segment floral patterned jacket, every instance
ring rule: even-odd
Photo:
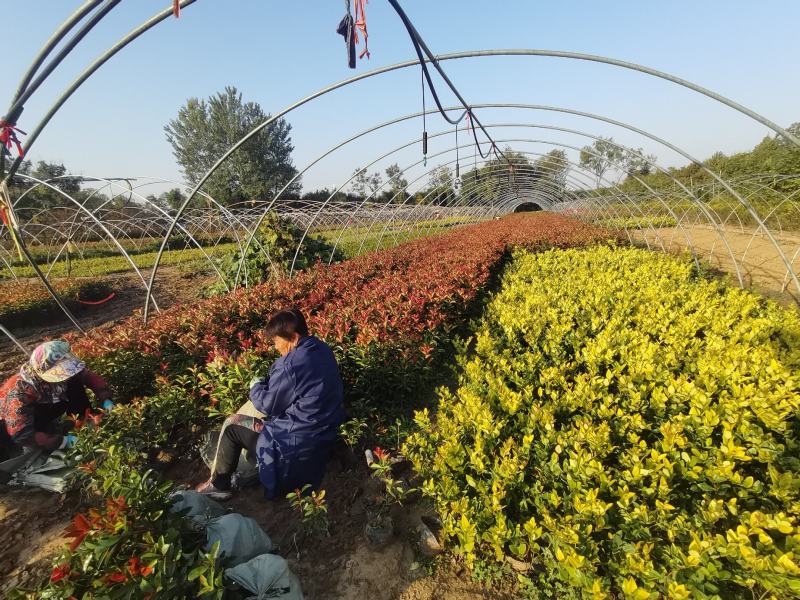
[[[8,435],[14,443],[24,446],[36,446],[34,420],[36,404],[41,404],[65,402],[66,398],[61,395],[65,386],[47,383],[42,381],[31,383],[17,373],[4,382],[0,388],[0,419],[3,423]],[[104,379],[85,368],[77,377],[81,378],[81,383],[86,387],[93,390],[98,397],[102,399],[108,397],[108,385]]]

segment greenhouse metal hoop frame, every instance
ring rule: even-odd
[[[303,105],[329,93],[369,78],[421,64],[422,60],[411,60],[373,70],[325,87],[276,113],[255,127],[227,150],[192,189],[190,194],[175,214],[164,213],[163,217],[170,220],[147,282],[111,229],[123,231],[116,226],[109,227],[90,210],[48,181],[35,180],[35,184],[47,186],[69,200],[76,208],[73,224],[79,215],[88,219],[108,237],[109,242],[115,245],[130,263],[143,282],[145,289],[143,321],[147,323],[151,301],[158,311],[153,292],[156,276],[165,250],[173,233],[177,229],[205,253],[200,244],[179,221],[185,214],[191,218],[190,204],[199,193],[214,203],[213,199],[201,190],[202,186],[236,150],[259,131]],[[120,0],[88,0],[52,35],[24,75],[4,120],[15,124],[22,111],[25,102],[79,42],[118,4]],[[719,94],[673,75],[638,64],[600,56],[563,51],[530,49],[484,50],[452,53],[434,57],[425,47],[428,56],[423,62],[435,65],[448,82],[438,63],[445,61],[487,57],[547,57],[599,63],[635,71],[673,83],[705,96],[739,112],[763,125],[799,148],[800,140],[765,117]],[[786,268],[785,282],[791,280],[800,292],[800,282],[792,265],[799,253],[800,249],[789,259],[765,222],[780,205],[794,197],[797,192],[787,196],[763,219],[748,201],[754,191],[744,196],[733,187],[731,182],[709,169],[701,162],[682,149],[655,135],[635,126],[606,117],[568,108],[517,104],[465,104],[468,111],[490,107],[522,108],[560,112],[597,120],[625,129],[663,145],[701,168],[713,181],[712,185],[719,185],[745,209],[757,224],[750,241],[759,233],[769,239]],[[462,210],[475,210],[485,218],[512,210],[524,202],[535,202],[553,209],[553,196],[558,190],[563,205],[565,189],[557,190],[542,189],[542,185],[535,189],[522,189],[527,193],[524,198],[520,198],[517,178],[541,183],[540,172],[528,172],[524,168],[515,173],[514,190],[505,190],[496,198],[492,198],[490,207],[485,206],[487,199],[480,197],[477,183],[465,186],[459,191],[458,204],[447,207]],[[151,28],[171,16],[171,8],[161,11],[125,36],[87,67],[57,99],[26,140],[25,151],[29,149],[56,113],[72,94],[95,72],[114,55]],[[740,285],[744,285],[737,261],[724,233],[724,227],[731,214],[724,221],[712,215],[713,209],[704,206],[695,193],[672,176],[678,188],[689,197],[715,230],[730,254]],[[83,330],[26,249],[24,234],[12,205],[8,202],[11,224],[28,261],[53,298],[78,329]],[[585,193],[580,197],[570,190],[571,203],[584,204],[591,201],[606,209],[617,211],[598,191],[579,184],[570,172],[570,183]],[[252,243],[259,225],[281,196],[283,189],[268,204],[250,227],[244,226],[247,239],[243,247],[237,232],[235,236],[243,257]],[[421,116],[423,112],[396,119],[361,133],[338,145],[309,164],[302,172],[306,171],[324,157],[356,138],[394,123]],[[37,71],[44,63],[47,57],[75,26],[102,4],[99,10],[89,18],[34,79]],[[536,127],[572,133],[598,139],[590,133],[551,126],[529,123],[492,124],[488,127]],[[686,212],[679,218],[663,198],[664,191],[657,193],[644,183],[653,194],[676,221],[677,229],[686,234],[682,224]],[[315,214],[306,224],[303,238],[307,237],[335,193],[324,202],[317,205]],[[9,199],[6,185],[22,161],[20,156],[0,179],[0,193]],[[380,217],[390,210],[396,194],[372,215],[368,231],[370,233]],[[629,194],[622,192],[612,186],[603,191],[620,197],[643,214],[641,208]],[[357,212],[368,204],[369,198],[375,196],[374,192],[349,212],[340,216],[348,224],[354,221]],[[510,142],[541,143],[559,147],[577,149],[576,147],[549,141],[513,138]],[[616,144],[619,148],[644,160],[660,171],[665,170],[630,148]],[[394,218],[393,214],[385,223],[377,244],[378,248]],[[441,156],[472,145],[456,145],[435,155]],[[147,199],[135,191],[128,180],[130,198],[135,195],[147,204]],[[229,212],[225,216],[229,223],[237,222],[242,225],[240,218]],[[403,228],[394,232],[395,239],[414,222],[407,219]],[[196,0],[184,0],[179,4],[183,8],[193,4]],[[342,226],[334,249],[338,245],[346,229]],[[582,172],[581,166],[569,161],[570,168]],[[409,213],[428,212],[417,205]],[[401,176],[419,164],[414,163],[401,171]],[[650,225],[657,239],[663,248],[659,233]],[[299,244],[291,268],[292,272],[300,249]],[[4,257],[0,256],[7,267],[13,271]],[[15,341],[6,329],[2,328],[5,334]],[[420,181],[430,170],[413,181]],[[406,197],[401,207],[406,205],[410,198]],[[396,149],[381,158],[389,156],[400,149]],[[336,189],[342,190],[349,180]],[[734,214],[743,228],[738,213]],[[525,155],[538,155],[534,153],[520,152]],[[97,182],[110,181],[95,178]],[[450,131],[434,135],[447,135]],[[750,248],[749,243],[742,260]],[[694,256],[694,249],[687,238]],[[380,162],[380,158],[369,164]],[[425,111],[429,114],[438,111]]]

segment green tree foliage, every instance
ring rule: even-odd
[[[307,192],[302,195],[302,200],[318,202],[324,202],[331,198],[329,203],[343,203],[348,202],[353,203],[358,202],[362,199],[355,194],[347,193],[341,191],[334,193],[334,190],[326,188],[319,189]]]
[[[551,193],[559,199],[566,187],[566,181],[569,171],[569,163],[565,151],[554,149],[538,159],[534,162],[534,166],[540,178],[550,183],[549,189]]]
[[[625,172],[628,177],[635,176],[643,176],[648,175],[654,170],[653,165],[656,161],[657,156],[651,155],[645,155],[642,147],[635,150],[629,150],[623,153],[622,161],[625,168]]]
[[[294,260],[294,270],[298,271],[309,267],[318,261],[329,261],[333,248],[328,242],[309,236],[303,237],[304,231],[295,225],[288,219],[280,217],[276,212],[270,212],[263,221],[252,243],[248,249],[240,272],[242,252],[238,250],[222,259],[220,269],[227,285],[232,288],[238,277],[238,285],[250,286],[286,275]],[[221,283],[216,283],[209,291],[211,295],[225,292],[225,286]],[[333,257],[334,262],[343,259],[337,250]],[[296,253],[299,244],[301,249]]]
[[[367,168],[355,168],[350,187],[353,194],[363,199],[368,196],[373,195],[380,189],[383,182],[379,172],[368,173]]]
[[[170,208],[174,209],[178,209],[185,201],[186,197],[179,188],[173,188],[161,195],[165,202]]]
[[[514,151],[506,146],[500,158],[494,158],[486,161],[482,167],[471,169],[462,175],[462,193],[469,193],[472,197],[476,197],[485,201],[496,199],[501,190],[516,182],[518,175],[521,183],[523,176],[529,183],[539,177],[531,163],[525,155]]]
[[[750,151],[727,155],[721,152],[716,152],[705,161],[705,166],[725,179],[733,181],[750,176],[771,174],[775,176],[773,182],[767,178],[762,182],[769,187],[760,194],[764,196],[770,189],[785,194],[800,189],[800,177],[781,179],[779,175],[797,175],[800,171],[800,148],[777,134],[773,136],[767,136]],[[713,178],[698,165],[690,164],[683,167],[668,169],[670,175],[689,188],[712,183]],[[656,171],[638,174],[647,176],[642,179],[654,190],[663,190],[675,187],[675,182],[669,175]],[[645,191],[645,187],[639,182],[628,176],[622,186],[625,191]],[[800,135],[800,122],[790,125],[787,130],[795,135]]]
[[[160,208],[164,210],[178,210],[186,200],[186,195],[178,188],[173,188],[162,193],[158,196],[152,195],[147,196],[147,200]],[[189,204],[189,208],[193,208],[206,206],[206,200],[203,196],[196,195]]]
[[[408,181],[403,177],[403,173],[399,166],[395,163],[386,168],[385,173],[391,185],[387,200],[393,198],[395,203],[401,204],[405,202],[408,196],[406,190],[408,186]]]
[[[50,208],[58,206],[68,206],[72,204],[69,199],[56,190],[60,190],[80,201],[82,200],[80,178],[67,176],[67,169],[63,164],[44,161],[38,161],[34,168],[29,161],[24,161],[17,172],[22,175],[29,175],[36,179],[47,182],[56,189],[43,185],[39,185],[25,178],[15,177],[10,187],[12,196],[16,197],[33,187],[31,191],[25,194],[20,206],[28,208]]]
[[[588,170],[595,175],[597,187],[600,187],[603,176],[609,168],[623,162],[625,155],[624,151],[613,142],[613,138],[601,138],[581,149],[579,161],[580,166]]]
[[[427,196],[425,203],[430,204],[447,205],[453,202],[455,196],[453,172],[448,166],[444,165],[432,170],[429,176],[428,185],[425,192]]]
[[[243,102],[241,93],[234,87],[226,87],[224,91],[204,100],[191,97],[164,129],[174,155],[189,182],[195,186],[202,177],[223,154],[256,126],[269,118],[257,102]],[[271,199],[297,174],[291,158],[293,147],[290,136],[291,126],[285,119],[279,119],[257,133],[224,162],[204,186],[205,190],[221,204]],[[299,179],[285,192],[290,195],[300,193]]]

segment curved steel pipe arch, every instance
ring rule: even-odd
[[[535,124],[521,123],[515,124],[491,124],[486,128],[497,127],[525,127],[546,129],[566,132],[583,136],[595,139],[599,139],[598,137],[583,131],[565,128]],[[687,243],[694,255],[691,240],[680,225],[680,221],[666,202],[664,202],[656,192],[645,182],[637,176],[633,178],[640,183],[651,192],[652,197],[658,197],[661,202],[678,224],[679,227],[686,238]],[[677,183],[677,179],[670,173],[657,166],[655,162],[637,152],[630,149],[624,146],[611,142],[612,145],[626,152],[634,154],[642,159],[648,164],[660,170]],[[578,151],[582,149],[564,144],[552,143],[556,145]],[[573,167],[578,166],[573,163],[570,163]],[[621,167],[617,162],[614,166]],[[616,190],[616,185],[611,187]],[[663,242],[659,239],[663,248]],[[642,212],[639,207],[639,212]]]
[[[446,166],[455,163],[458,159],[453,160],[443,164],[445,165],[440,164],[435,167],[433,167],[428,171],[422,174],[422,175],[416,179],[419,180],[429,175],[432,171],[441,166]],[[453,152],[457,148],[453,147],[433,155],[431,155],[427,158],[435,158],[435,157]],[[526,141],[531,141],[529,140],[509,139],[500,140],[501,143],[513,142]],[[576,167],[576,171],[581,172],[583,168],[569,160],[567,161],[571,166]],[[334,245],[334,251],[341,239],[341,233],[337,241]],[[427,198],[436,190],[431,190],[423,199]],[[380,190],[377,190],[371,194],[364,201],[368,200],[370,196],[374,195]],[[530,154],[540,156],[544,156],[544,154],[536,153],[528,153]],[[539,140],[535,140],[536,142],[543,143],[548,143]],[[487,128],[491,128],[493,125],[487,125]],[[420,161],[418,163],[414,163],[412,166],[418,165]],[[408,197],[403,204],[409,201]],[[354,212],[359,209],[357,206],[354,210]],[[469,144],[463,147],[468,147],[472,145]],[[359,250],[363,249],[363,241],[362,245]],[[373,219],[373,223],[377,218],[377,217]],[[403,170],[404,173],[408,168]],[[391,199],[388,203],[387,204],[391,203]],[[385,182],[381,187],[386,184]],[[331,259],[333,255],[333,251],[331,257]]]
[[[71,201],[91,219],[96,222],[97,226],[105,233],[125,258],[142,281],[143,285],[147,286],[147,282],[139,270],[137,266],[128,253],[116,237],[108,230],[106,226],[87,209],[71,196],[59,188],[36,178],[26,175],[18,175],[18,176],[45,186]]]
[[[552,129],[560,131],[564,131],[596,139],[598,139],[597,136],[576,130],[574,130],[558,127],[544,126],[521,123],[522,124],[492,124],[487,126],[487,128],[498,127],[537,127],[547,129]],[[680,182],[670,173],[637,152],[632,152],[650,164],[661,171],[680,185]],[[367,165],[368,167],[380,161],[395,152],[419,142],[420,140],[411,143],[400,146],[390,153],[379,158]],[[330,201],[333,196],[344,188],[353,178],[352,176],[343,184],[330,196],[326,202]],[[553,143],[553,145],[558,145],[578,151],[581,149],[564,144],[557,144]],[[636,180],[638,181],[648,189],[653,191],[651,187],[636,176]],[[628,148],[612,142],[613,145],[625,151],[631,151]],[[441,132],[427,137],[436,137],[442,135],[446,135],[452,132]],[[401,170],[402,174],[406,172],[411,168],[419,164],[419,162]],[[663,204],[668,211],[672,212],[670,207],[665,203]],[[684,231],[688,243],[691,248],[691,241]],[[687,194],[691,198],[692,196],[688,189],[684,188]],[[623,166],[618,163],[613,164],[620,169]],[[571,163],[572,166],[580,169],[582,168],[578,165]],[[471,143],[464,146],[458,148],[471,147]],[[739,281],[743,286],[743,281],[739,275]],[[715,221],[709,216],[709,221],[713,223]],[[549,143],[549,142],[541,140],[539,141],[543,143]],[[381,187],[382,188],[389,182],[385,182]],[[722,232],[717,232],[723,237]],[[367,199],[373,195],[374,193],[367,197]],[[673,212],[673,217],[677,218]],[[699,203],[699,200],[694,200],[698,203]],[[519,140],[523,142],[527,140]],[[738,273],[738,266],[737,268],[737,275]],[[297,251],[295,256],[297,256]]]
[[[624,126],[629,129],[640,130],[628,126],[619,122],[610,120],[604,117],[585,112],[540,105],[514,104],[475,104],[474,108],[485,108],[489,107],[498,108],[521,108],[543,110],[553,110],[613,123],[618,126]],[[386,126],[393,124],[421,115],[421,113],[414,113],[411,115],[397,118],[386,122],[380,125],[365,130],[332,148],[313,161],[299,173],[304,173],[312,166],[337,149],[358,138]],[[552,129],[585,136],[597,139],[597,137],[587,133],[576,130],[572,130],[567,128],[549,127]],[[644,159],[644,157],[636,151],[617,144],[614,144],[629,153]],[[291,180],[276,196],[269,206],[271,207],[274,203],[291,183]],[[709,211],[705,211],[707,220],[712,223],[716,223]],[[249,237],[246,247],[250,244],[257,228],[254,228]],[[700,206],[700,210],[704,212],[704,207],[699,205],[699,200],[694,199],[696,205]],[[683,222],[673,214],[673,218],[679,223]],[[720,236],[722,233],[716,225],[714,226]],[[737,271],[741,285],[743,282],[740,275]],[[688,196],[691,198],[691,193],[686,190]],[[665,203],[665,207],[671,212],[671,210]],[[691,244],[690,240],[687,239],[687,243]],[[336,191],[341,191],[342,186]],[[443,132],[444,135],[451,132]],[[686,236],[685,231],[683,231],[685,238]],[[543,129],[548,127],[542,126]]]
[[[407,148],[419,143],[421,138],[402,145],[374,160],[368,164],[363,168],[368,168],[380,161],[403,149]],[[372,197],[381,189],[391,182],[386,181],[382,184],[379,189],[369,194],[353,211],[353,215],[358,210]],[[342,184],[326,199],[325,204],[326,204],[349,183],[356,175],[352,175]],[[406,173],[410,169],[429,159],[444,153],[438,153],[438,154],[427,157],[401,170],[401,173]],[[290,270],[290,275],[293,271],[294,265],[299,252],[300,246],[303,242],[308,232],[307,229],[298,245]],[[452,134],[450,130],[426,136],[429,138]],[[571,162],[571,165],[581,171],[581,166]],[[457,147],[464,148],[472,147],[472,143]],[[515,125],[489,125],[487,128],[498,126],[517,126]],[[333,248],[335,249],[341,239],[342,232]]]
[[[464,184],[459,191],[459,204],[467,210],[481,202],[480,191],[480,187],[484,183],[481,181],[471,180]],[[579,180],[575,177],[571,173],[567,174],[567,180],[574,184],[577,182],[579,190],[591,193],[596,193],[589,187],[590,179],[589,175],[579,170],[576,172],[586,176],[586,187],[582,187],[584,180]],[[524,177],[527,171],[537,174],[541,173],[541,166],[535,170],[520,165],[516,165],[517,172]],[[553,190],[559,195],[568,194],[577,199],[576,191],[564,188],[558,188]],[[409,221],[406,226],[395,233],[395,238],[396,244],[398,236],[412,227],[419,227],[415,222]],[[492,199],[492,204],[499,199],[502,206],[505,194],[511,199],[512,192],[503,190],[499,197]],[[503,165],[494,165],[494,171],[497,172],[504,170]],[[435,226],[431,222],[427,227],[428,233]],[[528,201],[530,199],[526,198],[519,198],[520,202]],[[518,197],[518,190],[513,190],[513,195]],[[542,155],[538,153],[529,153],[529,155]],[[537,192],[542,191],[531,188],[531,191]],[[555,186],[553,182],[549,180],[548,184]],[[380,246],[381,237],[376,245]],[[542,204],[539,198],[535,201]],[[552,208],[559,203],[553,203]],[[537,179],[537,183],[541,182],[541,179]],[[512,206],[514,201],[512,198],[511,204]],[[529,190],[522,190],[526,192]],[[421,204],[419,206],[425,206]]]
[[[112,233],[106,229],[101,220],[95,214],[108,204],[112,202],[115,196],[113,196],[94,209],[88,209],[76,199],[53,185],[26,175],[18,175],[21,178],[37,182],[38,185],[25,191],[13,204],[17,205],[32,190],[40,185],[44,185],[58,192],[69,200],[101,228],[111,240],[121,251],[142,281],[149,294],[148,284],[127,252]],[[177,225],[178,229],[199,249],[229,292],[229,288],[217,266],[202,246],[183,225]],[[122,192],[129,193],[131,196],[135,195],[142,204],[153,210],[162,218],[169,218],[169,213],[158,205],[129,187]],[[111,191],[115,186],[119,186],[118,182],[98,177],[84,178],[105,184]],[[70,178],[66,175],[53,178],[49,180]]]
[[[634,63],[593,55],[569,52],[538,50],[493,50],[448,54],[437,57],[438,61],[485,56],[544,56],[573,59],[608,64],[654,76],[677,84],[713,99],[734,109],[771,129],[799,147],[800,140],[771,121],[757,113],[725,97],[703,87],[672,75]],[[278,112],[257,126],[225,152],[197,184],[175,217],[175,222],[197,192],[226,159],[242,145],[262,129],[295,109],[323,95],[366,78],[419,64],[419,60],[406,62],[377,69],[328,86]],[[159,250],[151,275],[150,288],[153,285],[165,244]],[[146,324],[151,295],[148,291],[142,317]],[[766,231],[776,246],[783,260],[791,271],[791,265],[768,231]],[[685,152],[679,152],[693,163],[699,162]],[[165,242],[174,228],[174,221],[165,237]],[[800,285],[797,276],[793,273],[793,278],[800,291]],[[749,209],[762,227],[764,227],[751,207]],[[706,171],[725,185],[718,177],[706,169]],[[737,195],[746,207],[746,202]],[[650,139],[657,139],[649,134]]]
[[[575,53],[535,50],[507,50],[503,51],[488,51],[477,53],[460,53],[464,56],[450,55],[440,57],[439,60],[477,56],[517,55],[522,56],[545,56],[583,60],[608,64],[638,71],[651,75],[656,76],[691,89],[729,106],[758,121],[783,136],[791,142],[800,146],[800,141],[776,125],[750,110],[711,91],[671,75],[642,66],[607,58]],[[795,281],[798,286],[796,276],[782,251],[765,225],[760,221],[759,217],[743,198],[729,188],[752,214],[766,235],[770,237]],[[162,244],[151,278],[152,285],[163,249]],[[145,305],[145,318],[151,294],[152,286],[148,286],[148,292]],[[118,51],[133,39],[126,39],[125,45],[115,48],[114,52]],[[185,6],[192,2],[184,0],[181,4]],[[419,64],[417,61],[411,61],[409,65]],[[168,16],[168,11],[164,11],[164,17]],[[141,31],[135,37],[145,32]],[[169,238],[169,232],[164,241]],[[721,179],[720,183],[725,185]]]
[[[507,212],[513,205],[523,203],[527,201],[533,201],[541,204],[542,196],[537,196],[532,199],[527,196],[521,198],[519,194],[519,189],[507,190],[504,187],[498,197],[492,199],[492,204],[500,204],[495,208],[490,210],[490,214],[494,215],[501,212]],[[483,182],[475,181],[470,181],[461,188],[459,195],[459,202],[463,195],[467,200],[467,205],[481,200],[477,195]],[[537,174],[541,172],[537,169],[520,165],[515,165],[515,171],[525,177],[526,170],[533,174]],[[529,156],[545,156],[547,154],[514,150],[515,152]],[[494,172],[507,170],[503,165],[493,165]],[[528,192],[535,192],[539,194],[548,190],[532,189],[523,191]],[[556,188],[554,191],[561,195],[565,192],[563,188]],[[588,181],[587,186],[581,190],[594,193],[594,190],[588,187]],[[570,182],[576,179],[569,173]],[[576,192],[568,190],[574,198]],[[611,205],[610,209],[616,213],[616,209]],[[567,161],[569,165],[576,166],[571,161]],[[588,174],[585,173],[587,180],[591,180]],[[581,170],[577,170],[578,173],[584,174]],[[554,207],[561,202],[552,204]],[[655,236],[660,239],[657,231]],[[551,181],[547,183],[554,185]]]

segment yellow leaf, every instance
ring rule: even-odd
[[[623,583],[621,587],[622,591],[629,596],[634,594],[638,588],[636,581],[632,577],[628,577]]]

